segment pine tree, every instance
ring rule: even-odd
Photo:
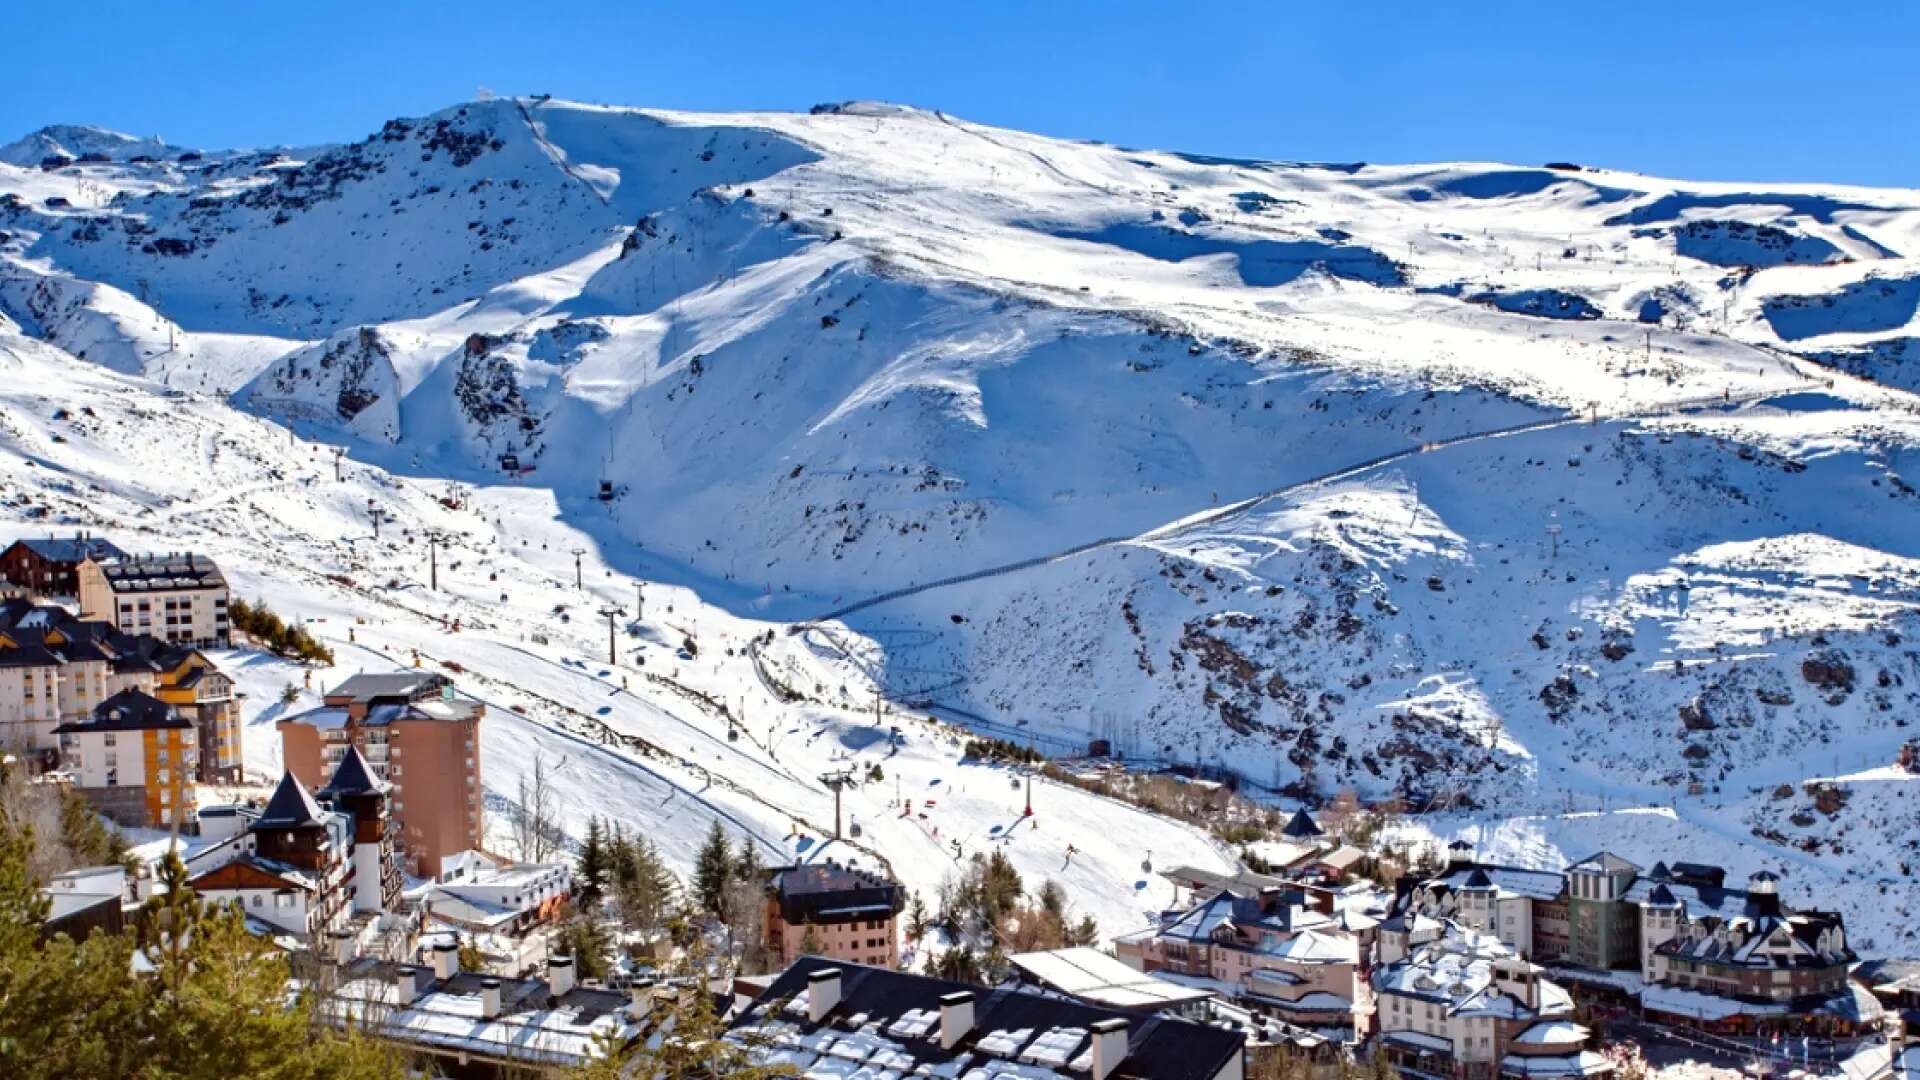
[[[1100,935],[1097,923],[1092,915],[1084,915],[1080,921],[1068,933],[1068,945],[1090,947],[1098,943]]]
[[[679,884],[649,840],[644,837],[632,840],[620,835],[617,839],[615,866],[616,900],[624,923],[628,928],[648,933],[659,930],[665,923],[676,902]]]
[[[69,789],[62,789],[60,799],[60,819],[62,839],[69,852],[81,865],[129,865],[129,846],[119,832],[108,828],[84,797]]]
[[[273,946],[247,931],[243,915],[235,908],[209,909],[186,887],[186,868],[171,854],[161,863],[159,881],[168,891],[148,903],[137,941],[148,970],[134,972],[135,934],[94,932],[78,945],[62,933],[43,943],[37,939],[47,906],[29,869],[33,833],[0,813],[0,1075],[12,1080],[50,1080],[71,1077],[139,1077],[156,1080],[245,1076],[262,1080],[401,1080],[407,1065],[391,1048],[319,1024],[310,994],[288,1000],[289,966]]]
[[[1049,915],[1063,923],[1067,920],[1068,904],[1063,888],[1050,879],[1044,882],[1037,895],[1040,908]]]
[[[734,864],[733,856],[724,831],[717,820],[712,824],[707,838],[697,856],[694,881],[695,895],[703,911],[724,917],[727,886],[733,874]]]
[[[915,891],[910,897],[907,909],[907,934],[910,940],[918,941],[924,937],[930,927],[928,911],[920,895]]]
[[[555,951],[571,955],[574,959],[576,973],[582,978],[604,979],[609,973],[614,946],[612,937],[603,921],[589,914],[581,914],[568,919],[564,922],[555,945]]]
[[[760,876],[762,868],[756,843],[752,837],[742,835],[739,854],[734,863],[733,876],[741,880],[753,882]]]
[[[96,933],[77,946],[63,934],[44,944],[37,939],[49,905],[28,869],[34,850],[33,832],[0,816],[0,1076],[25,1080],[52,1080],[57,1077],[131,1075],[136,1067],[135,1044],[117,1037],[120,1031],[132,1031],[142,1011],[140,984],[126,977],[132,950],[123,937]]]
[[[594,816],[589,819],[587,834],[577,861],[576,876],[580,880],[581,904],[588,912],[596,911],[605,893],[610,877],[609,855],[605,839],[605,830],[600,817]]]

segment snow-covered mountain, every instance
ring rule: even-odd
[[[1819,882],[1885,879],[1890,912],[1914,913],[1915,785],[1880,771],[1915,730],[1920,544],[1914,538],[1920,191],[1679,182],[1572,164],[1377,166],[1238,161],[1047,139],[899,107],[856,103],[791,114],[687,114],[499,98],[399,121],[348,147],[0,168],[0,302],[14,350],[97,362],[131,402],[146,382],[195,392],[207,447],[268,420],[334,444],[393,484],[460,481],[493,516],[491,564],[571,571],[560,552],[582,545],[602,561],[607,601],[636,577],[681,588],[703,618],[776,631],[777,647],[856,701],[863,683],[1061,754],[1104,738],[1137,758],[1227,764],[1249,781],[1307,797],[1349,788],[1464,813],[1431,824],[1528,839],[1516,856],[1548,861],[1605,842],[1649,863],[1690,830],[1741,866],[1764,862]],[[91,460],[11,471],[18,503],[88,522],[107,510],[58,497],[64,484],[132,491],[134,478],[191,507],[231,481],[130,474]],[[216,542],[360,579],[346,517],[305,538],[229,514],[177,516]],[[460,602],[482,623],[532,626],[543,604],[481,588]],[[1831,777],[1872,797],[1815,797]]]
[[[167,143],[157,136],[139,137],[108,129],[84,125],[57,124],[50,125],[0,147],[0,161],[11,165],[36,168],[58,160],[98,162],[125,162],[135,158],[155,160],[164,157],[175,157],[187,151]]]

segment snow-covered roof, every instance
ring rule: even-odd
[[[1259,939],[1263,933],[1287,935],[1312,928],[1327,928],[1333,925],[1332,920],[1323,914],[1301,906],[1297,896],[1280,895],[1272,897],[1272,902],[1264,906],[1261,898],[1244,896],[1231,891],[1222,891],[1188,910],[1162,928],[1160,934],[1168,938],[1191,941],[1213,941],[1221,930],[1232,930],[1254,939],[1254,948],[1268,948]]]
[[[1490,1016],[1514,1020],[1561,1015],[1572,1010],[1571,998],[1562,987],[1543,977],[1525,979],[1537,998],[1530,1004],[1502,986],[1501,979],[1529,977],[1539,970],[1494,936],[1454,927],[1446,937],[1417,946],[1406,958],[1373,971],[1372,981],[1377,993],[1401,995],[1440,1005],[1449,1015]]]
[[[1165,1008],[1205,999],[1213,995],[1206,991],[1179,985],[1136,970],[1113,957],[1092,948],[1076,947],[1016,954],[1008,959],[1013,965],[1047,987],[1086,1001],[1118,1009]]]
[[[1117,1080],[1210,1080],[1241,1054],[1245,1034],[1159,1015],[1142,1017],[1068,999],[1003,989],[992,990],[885,969],[806,956],[787,969],[755,1002],[735,1018],[731,1036],[768,1064],[788,1064],[807,1076],[893,1080],[909,1076],[1022,1080],[1082,1080],[1091,1064],[1094,1026],[1113,1021],[1125,1022],[1126,1056],[1112,1075]],[[940,1046],[941,999],[963,992],[973,996],[973,1023],[967,1036],[949,1050]],[[820,1022],[808,1018],[813,975],[839,972],[839,1001]]]
[[[1756,1003],[1663,984],[1647,985],[1639,995],[1643,1008],[1672,1015],[1712,1021],[1739,1015],[1758,1016],[1783,1016],[1789,1011],[1785,1003]]]
[[[1513,1040],[1517,1044],[1533,1046],[1572,1043],[1584,1043],[1591,1035],[1590,1030],[1582,1025],[1567,1019],[1554,1019],[1539,1022],[1529,1027]]]
[[[1591,1050],[1582,1050],[1575,1053],[1563,1055],[1535,1055],[1509,1054],[1502,1059],[1500,1069],[1503,1076],[1528,1078],[1583,1077],[1601,1075],[1612,1071],[1614,1064],[1605,1056]]]
[[[1250,996],[1269,1006],[1285,1011],[1324,1013],[1350,1013],[1354,1004],[1351,999],[1330,992],[1313,991],[1296,998],[1255,993]]]
[[[1358,963],[1359,957],[1358,939],[1350,933],[1332,933],[1315,930],[1302,930],[1265,952],[1277,958],[1303,964]]]
[[[1474,865],[1455,868],[1429,881],[1427,885],[1440,885],[1456,891],[1463,889],[1476,874],[1482,874],[1500,899],[1518,897],[1542,900],[1554,900],[1564,892],[1564,878],[1559,872],[1504,866]]]
[[[1451,1055],[1453,1051],[1452,1039],[1408,1029],[1396,1029],[1383,1032],[1382,1037],[1388,1041],[1417,1050]]]
[[[352,967],[325,1009],[336,1022],[371,1025],[386,1038],[430,1050],[477,1054],[524,1063],[572,1065],[597,1057],[603,1038],[633,1039],[644,1030],[629,1014],[627,994],[577,987],[554,999],[549,982],[537,979],[499,979],[501,1008],[495,1017],[484,1016],[483,991],[489,978],[468,971],[444,980],[433,980],[431,969],[362,960]],[[420,986],[412,1001],[403,1003],[396,980],[409,971]]]
[[[322,706],[283,718],[282,722],[303,724],[321,730],[337,729],[346,726],[349,720],[348,710],[342,706]]]

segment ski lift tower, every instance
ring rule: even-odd
[[[835,819],[834,838],[838,840],[842,839],[842,790],[853,782],[853,771],[849,768],[837,772],[822,774],[818,779],[833,790],[835,798]]]
[[[601,608],[598,613],[602,617],[606,619],[608,631],[608,665],[617,665],[616,626],[616,620],[624,615],[624,610],[616,605],[608,605]]]

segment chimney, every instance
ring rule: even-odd
[[[975,1002],[974,994],[969,991],[957,991],[940,997],[940,1033],[942,1049],[951,1049],[970,1032],[974,1024]]]
[[[351,931],[337,930],[330,933],[334,943],[333,953],[335,962],[342,967],[354,961],[357,952],[355,939]]]
[[[556,998],[563,997],[573,989],[575,975],[573,958],[569,956],[555,956],[549,962],[549,978],[550,994]]]
[[[452,979],[459,971],[458,947],[450,942],[439,942],[432,949],[432,965],[435,978],[441,980]]]
[[[1090,1024],[1093,1039],[1092,1050],[1091,1080],[1105,1080],[1115,1072],[1128,1053],[1128,1021],[1120,1016]]]
[[[411,1004],[418,995],[418,979],[422,970],[411,966],[397,966],[394,971],[394,977],[397,1005],[404,1007]]]
[[[630,986],[630,1002],[628,1008],[629,1018],[635,1021],[642,1020],[650,1010],[655,987],[653,980],[637,980]]]
[[[808,975],[808,1010],[810,1022],[819,1023],[839,1004],[841,997],[842,973],[838,967],[828,967],[815,970]]]
[[[489,977],[482,980],[481,1009],[482,1017],[486,1019],[493,1019],[499,1016],[501,1009],[501,984],[499,978]]]
[[[1451,869],[1463,868],[1472,866],[1475,861],[1475,854],[1474,847],[1470,842],[1463,840],[1456,840],[1448,845],[1447,866]]]
[[[1778,879],[1776,875],[1764,870],[1752,874],[1748,880],[1748,892],[1751,903],[1756,913],[1762,916],[1778,916],[1781,912],[1780,899],[1778,893]]]

